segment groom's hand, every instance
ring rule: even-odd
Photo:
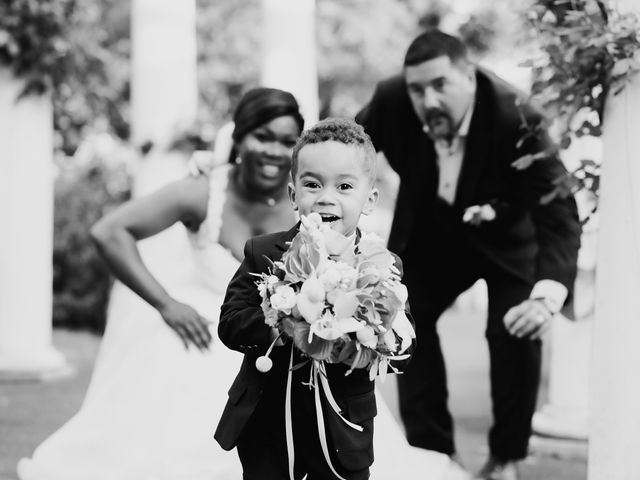
[[[209,323],[206,319],[199,315],[197,311],[188,305],[172,300],[166,305],[162,307],[159,311],[163,319],[179,336],[188,350],[190,343],[194,345],[201,350],[207,350],[212,339],[209,329]]]
[[[541,299],[528,299],[511,308],[505,315],[503,320],[506,327],[510,334],[519,338],[528,338],[532,340],[539,338],[549,327],[553,314]]]

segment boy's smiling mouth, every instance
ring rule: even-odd
[[[333,214],[324,213],[320,213],[321,218],[323,223],[332,223],[337,221],[341,218]]]

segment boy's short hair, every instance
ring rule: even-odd
[[[302,133],[294,146],[292,154],[291,175],[294,181],[298,170],[298,157],[300,150],[307,145],[333,141],[352,146],[362,149],[363,157],[364,167],[372,183],[376,180],[376,151],[369,136],[362,126],[351,120],[343,118],[337,118],[329,117],[319,122]]]
[[[447,34],[437,29],[432,29],[424,32],[415,38],[411,43],[405,55],[404,64],[405,67],[418,65],[424,62],[443,56],[448,56],[452,63],[466,62],[468,58],[466,45],[458,38]]]

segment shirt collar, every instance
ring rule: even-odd
[[[468,135],[470,124],[474,109],[475,101],[475,94],[474,99],[469,106],[463,117],[462,121],[456,135],[461,137],[465,137]]]

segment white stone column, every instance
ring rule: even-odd
[[[16,79],[8,69],[0,67],[0,216],[2,224],[0,238],[0,378],[38,378],[58,375],[67,369],[65,359],[52,345],[52,262],[53,240],[53,121],[51,100],[48,95],[32,96],[16,100],[24,85],[23,81]]]
[[[183,156],[165,151],[173,138],[196,120],[198,95],[196,35],[196,0],[133,0],[131,29],[132,45],[132,73],[131,118],[133,141],[137,145],[150,141],[154,143],[153,151],[139,162],[134,177],[133,195],[147,194],[168,182],[184,176],[186,169]]]
[[[545,341],[549,341],[549,383],[547,400],[543,407],[534,414],[532,425],[535,434],[531,441],[532,451],[541,454],[550,454],[563,457],[586,457],[588,431],[588,417],[589,378],[591,363],[591,349],[595,296],[595,249],[597,241],[597,227],[593,226],[583,232],[581,249],[578,262],[578,273],[574,289],[574,301],[575,319],[569,319],[560,314],[553,319],[550,332]]]
[[[131,118],[133,141],[137,146],[149,141],[153,142],[153,149],[136,163],[132,190],[134,196],[146,195],[171,182],[187,176],[187,162],[183,153],[166,151],[173,138],[191,125],[196,120],[198,98],[196,32],[196,0],[133,0],[131,29],[132,45],[132,73]],[[187,239],[182,225],[177,224],[156,235],[139,243],[139,249],[147,265],[163,284],[171,279],[172,272],[177,266],[175,261],[187,247]],[[111,302],[119,301],[118,295],[122,290],[114,289]]]
[[[600,232],[598,253],[596,306],[593,338],[590,407],[589,456],[588,479],[593,480],[635,480],[640,474],[640,363],[640,159],[638,155],[640,151],[640,75],[636,75],[620,94],[609,98],[604,121],[604,152],[600,204]],[[640,11],[640,0],[629,0],[616,2],[622,11]]]
[[[198,95],[197,78],[196,24],[195,20],[196,8],[195,0],[133,0],[131,25],[132,49],[131,115],[133,142],[138,145],[151,140],[156,147],[165,148],[178,132],[190,126],[196,117]]]
[[[317,121],[319,107],[316,56],[315,21],[315,0],[262,0],[263,30],[263,52],[262,85],[290,91],[299,102],[307,125],[311,125]]]
[[[574,288],[574,319],[568,319],[561,315],[554,317],[549,334],[545,337],[548,347],[545,352],[549,355],[548,372],[548,394],[545,405],[534,414],[532,425],[535,434],[531,441],[532,449],[535,453],[558,455],[565,457],[587,457],[589,379],[591,359],[591,346],[595,299],[595,287],[598,223],[597,213],[584,227],[578,259],[578,273]],[[562,160],[570,171],[579,167],[581,159],[590,159],[600,164],[602,160],[602,139],[594,137],[573,138],[571,148],[562,152]],[[585,218],[594,207],[594,198],[584,192],[579,192],[576,196],[580,217]]]

